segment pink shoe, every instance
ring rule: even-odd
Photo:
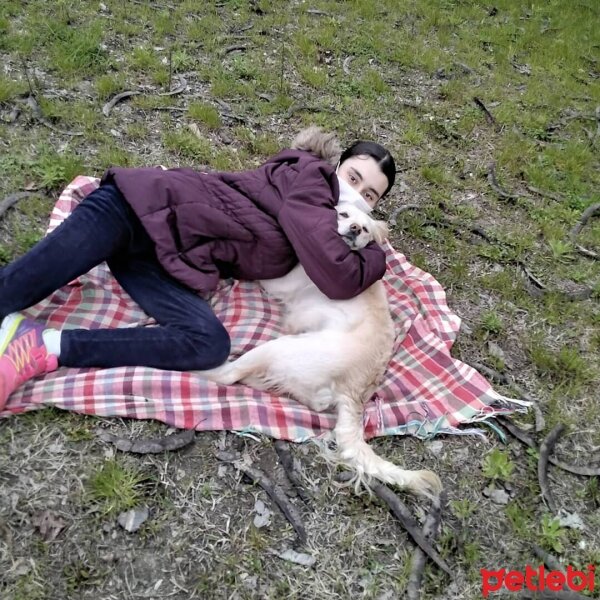
[[[44,344],[42,334],[46,327],[42,324],[26,318],[22,314],[14,313],[5,318],[0,328],[0,411],[4,408],[10,394],[26,381],[36,376],[55,370],[58,365],[57,356],[49,355]]]

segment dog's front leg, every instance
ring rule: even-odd
[[[299,264],[284,276],[276,279],[260,280],[261,287],[273,298],[284,302],[293,297],[302,289],[304,288],[309,280],[302,266]]]

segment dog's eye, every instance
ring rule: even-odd
[[[340,217],[344,218],[348,218],[349,216],[347,212],[341,212],[339,213]]]
[[[368,229],[365,227],[362,228],[363,232],[368,233]]]

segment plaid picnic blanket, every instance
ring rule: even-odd
[[[499,395],[478,372],[449,354],[460,325],[460,318],[449,310],[443,288],[431,275],[410,264],[405,257],[386,243],[387,271],[384,279],[396,328],[395,352],[380,387],[366,406],[364,421],[366,437],[408,433],[425,439],[439,433],[478,433],[480,429],[459,429],[460,425],[488,420],[495,415],[523,409],[521,403]],[[327,434],[335,424],[334,413],[316,413],[290,398],[276,396],[241,385],[223,386],[207,381],[195,372],[179,372],[140,367],[125,367],[105,369],[62,368],[27,383],[12,395],[1,416],[52,406],[85,414],[159,420],[177,428],[193,428],[197,430],[231,430],[266,434],[275,438],[300,441]],[[108,328],[150,326],[156,324],[130,298],[113,278],[104,263],[24,312],[33,318],[40,319],[57,328]],[[213,308],[231,334],[233,355],[238,356],[251,348],[280,334],[281,314],[279,306],[269,300],[256,282],[224,280],[211,298]],[[81,176],[75,179],[60,196],[51,214],[49,232],[69,215],[78,202],[98,186],[98,179]]]

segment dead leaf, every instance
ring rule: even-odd
[[[38,529],[45,541],[53,541],[66,526],[66,522],[59,516],[49,510],[46,510],[35,515],[32,520],[33,525]]]

